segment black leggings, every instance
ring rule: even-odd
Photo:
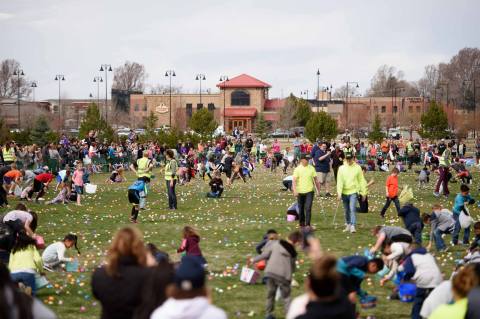
[[[308,193],[298,194],[297,200],[298,204],[299,214],[299,220],[300,226],[310,226],[311,218],[311,213],[313,201],[314,193],[313,191]]]

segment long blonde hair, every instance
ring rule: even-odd
[[[106,270],[108,275],[113,276],[118,275],[118,270],[121,257],[133,257],[138,265],[142,266],[146,266],[147,255],[146,250],[141,232],[136,227],[128,226],[119,230],[115,235],[107,254],[107,261]]]

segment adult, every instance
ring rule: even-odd
[[[337,180],[337,175],[339,167],[343,164],[343,161],[345,157],[343,152],[338,144],[336,144],[333,153],[331,154],[332,162],[332,168],[334,175],[335,180]]]
[[[38,204],[39,199],[42,198],[45,193],[45,188],[50,184],[53,179],[57,174],[58,173],[53,174],[49,172],[45,172],[45,173],[38,174],[34,179],[33,187],[32,188],[28,194],[27,200],[31,200],[34,193],[38,193],[35,200]]]
[[[293,173],[292,189],[294,194],[297,198],[299,213],[299,223],[301,228],[307,227],[309,230],[311,227],[310,223],[311,221],[311,212],[314,194],[314,187],[319,194],[319,184],[315,169],[314,167],[309,164],[309,156],[303,153],[300,158],[300,165],[296,167]]]
[[[12,140],[11,142],[6,143],[4,147],[2,149],[2,153],[3,161],[4,165],[9,165],[16,161],[15,150],[15,144]]]
[[[148,157],[148,152],[143,152],[142,157],[136,161],[136,168],[133,162],[130,166],[130,168],[137,176],[138,180],[142,180],[146,183],[150,183],[151,179],[151,172],[153,168],[153,162]]]
[[[337,193],[338,201],[342,201],[344,208],[345,221],[346,227],[344,231],[354,233],[356,232],[355,226],[356,224],[356,207],[358,194],[367,194],[366,185],[367,185],[361,167],[354,161],[353,154],[351,151],[345,153],[345,163],[339,168],[337,176]]]
[[[176,161],[174,158],[174,152],[170,149],[165,152],[166,158],[166,163],[164,172],[165,176],[166,185],[168,196],[169,209],[173,210],[177,210],[177,200],[175,191],[175,187],[177,180],[177,168],[178,166]]]
[[[10,165],[6,165],[2,167],[0,167],[0,207],[8,206],[7,192],[6,191],[3,185],[3,183],[4,175],[11,170],[11,166]]]
[[[209,319],[225,319],[228,317],[223,310],[209,303],[205,277],[205,270],[201,264],[195,259],[190,256],[185,256],[182,260],[180,266],[176,269],[174,277],[174,284],[170,285],[167,291],[168,299],[152,313],[150,319],[167,319],[186,318]]]
[[[330,150],[327,150],[327,144],[324,142],[317,141],[317,144],[313,147],[311,152],[311,156],[314,162],[317,175],[319,181],[320,187],[324,187],[327,197],[330,197],[331,195],[329,191],[329,175],[331,163],[331,154]]]
[[[439,178],[436,185],[435,190],[433,194],[437,197],[440,196],[440,186],[442,186],[442,191],[444,196],[447,197],[449,196],[448,181],[448,177],[449,169],[451,161],[451,144],[449,143],[444,150],[440,153],[441,148],[439,144],[439,156],[435,156],[439,159]]]
[[[102,306],[101,319],[127,319],[132,318],[136,308],[141,302],[142,291],[149,273],[147,266],[147,252],[140,232],[137,228],[131,227],[126,227],[121,229],[117,232],[107,253],[107,264],[97,269],[93,272],[91,284],[94,297],[99,300]]]
[[[250,154],[253,147],[254,142],[252,138],[252,136],[253,135],[249,134],[245,142],[245,147],[248,154]]]

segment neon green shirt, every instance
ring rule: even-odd
[[[316,177],[316,173],[315,168],[311,165],[304,166],[300,165],[295,168],[293,173],[293,177],[296,181],[296,189],[297,193],[303,194],[315,191],[314,190],[314,178]]]
[[[350,195],[356,193],[363,194],[367,193],[366,185],[367,185],[361,168],[358,164],[354,163],[350,165],[346,163],[339,167],[337,175],[337,194]]]
[[[468,299],[464,298],[457,301],[453,304],[445,304],[440,306],[434,310],[432,314],[427,318],[429,319],[464,319],[467,311]]]
[[[39,273],[43,271],[43,262],[41,257],[38,251],[35,246],[31,245],[25,249],[14,253],[10,253],[10,257],[8,267],[12,273],[19,271],[26,270],[32,270]]]

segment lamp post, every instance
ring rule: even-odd
[[[204,74],[197,74],[195,80],[199,81],[199,85],[200,91],[199,89],[200,99],[200,104],[202,104],[202,88],[201,86],[202,80],[206,80],[206,78]]]
[[[317,77],[317,96],[316,100],[318,101],[316,101],[317,107],[317,114],[319,111],[319,97],[320,83],[319,81],[320,75],[321,74],[318,68],[316,73]]]
[[[112,68],[110,64],[101,64],[101,67],[99,71],[101,71],[101,72],[105,71],[105,121],[108,125],[108,106],[107,102],[108,92],[108,75],[107,71],[110,72],[112,72]]]
[[[103,83],[103,78],[100,76],[95,76],[93,80],[94,83],[97,83],[97,105],[99,108],[99,86],[102,81]]]
[[[29,86],[32,88],[32,92],[33,96],[32,95],[33,101],[34,103],[35,101],[35,88],[37,88],[37,83],[36,81],[32,81],[31,85]]]
[[[24,76],[25,75],[23,69],[18,68],[14,71],[13,75],[17,76],[17,112],[18,117],[17,122],[18,128],[20,131],[20,123],[21,125],[20,118],[20,76]]]
[[[223,131],[226,132],[226,82],[230,80],[229,79],[228,76],[224,75],[221,75],[219,79],[220,82],[224,82],[223,87],[223,126]]]
[[[348,104],[349,86],[350,84],[354,84],[356,88],[359,88],[359,86],[358,82],[352,81],[347,81],[346,84],[346,93],[345,110],[345,115],[346,121],[345,125],[346,127],[344,128],[348,129],[348,124],[349,116],[348,112],[349,112],[348,108]]]
[[[172,121],[172,77],[175,77],[176,75],[174,70],[167,70],[165,73],[165,77],[169,77],[169,125],[171,129]]]
[[[59,91],[58,100],[58,116],[59,124],[63,129],[63,123],[61,123],[61,82],[64,81],[65,81],[65,79],[64,75],[60,74],[57,74],[55,77],[55,81],[58,81],[58,93]]]

